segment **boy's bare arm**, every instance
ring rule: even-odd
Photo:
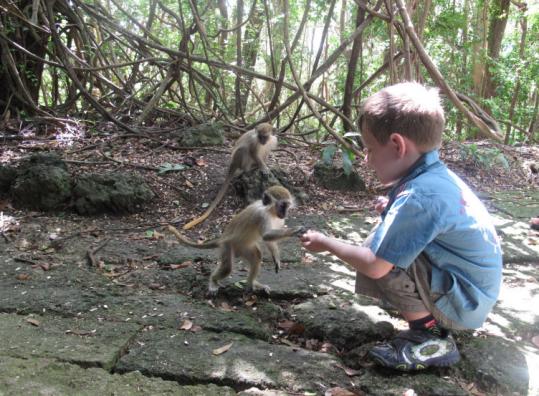
[[[328,237],[320,232],[309,230],[300,237],[303,247],[312,252],[320,252],[327,251],[331,253],[348,264],[361,273],[370,278],[377,279],[382,277],[394,268],[392,264],[382,259],[376,257],[370,249],[366,247],[354,245]]]

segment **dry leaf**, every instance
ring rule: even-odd
[[[305,327],[303,324],[299,323],[295,323],[292,327],[288,329],[288,333],[292,335],[300,335],[304,333],[305,331]]]
[[[228,303],[224,302],[222,302],[219,307],[220,309],[221,310],[225,312],[233,312],[234,310]]]
[[[324,396],[357,396],[357,394],[344,388],[336,387],[327,390],[324,394]]]
[[[201,331],[203,330],[201,326],[197,325],[193,325],[191,329],[189,330],[193,333],[196,333]]]
[[[220,355],[226,352],[230,349],[233,344],[234,343],[230,343],[218,348],[213,350],[213,355]]]
[[[186,262],[179,264],[172,264],[168,267],[172,270],[180,269],[190,267],[188,266],[192,265],[192,261],[186,261]]]
[[[193,188],[194,186],[189,180],[185,180],[185,185],[189,188]]]
[[[193,322],[187,319],[183,321],[183,322],[179,328],[181,330],[190,330],[193,326]]]
[[[287,331],[296,324],[295,322],[288,320],[284,320],[280,322],[278,322],[277,327],[279,328]]]
[[[43,263],[39,264],[40,268],[44,271],[49,271],[51,267],[52,266],[48,263]]]
[[[355,370],[353,369],[340,364],[335,364],[335,367],[341,368],[347,375],[351,377],[354,376],[361,374],[361,370]]]
[[[18,274],[16,277],[17,280],[25,281],[30,279],[30,274],[26,273],[20,273],[22,274]]]
[[[203,166],[207,166],[207,162],[202,158],[200,158],[195,161],[197,165],[203,167]]]
[[[158,283],[151,283],[148,287],[153,290],[162,290],[166,288],[167,287]]]
[[[37,327],[40,326],[40,321],[37,320],[32,318],[27,318],[26,321],[31,324]]]
[[[255,295],[253,295],[249,300],[245,301],[245,305],[249,307],[250,307],[257,303],[257,299]]]

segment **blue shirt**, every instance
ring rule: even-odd
[[[487,210],[470,188],[439,159],[438,151],[434,150],[425,154],[413,165],[408,174],[393,187],[389,194],[389,202],[381,216],[383,220],[376,230],[370,247],[375,255],[402,269],[407,269],[420,253],[424,252],[432,263],[431,290],[442,295],[434,304],[449,318],[467,329],[480,327],[495,303],[499,294],[502,274],[502,252],[495,230]]]

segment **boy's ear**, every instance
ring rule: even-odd
[[[389,139],[397,153],[399,158],[402,158],[405,154],[407,150],[407,142],[405,138],[400,134],[398,133],[392,133]]]

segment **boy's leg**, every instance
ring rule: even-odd
[[[459,329],[458,325],[446,318],[436,307],[434,303],[439,296],[430,291],[430,281],[431,263],[423,253],[407,271],[397,268],[376,281],[359,274],[356,280],[356,291],[365,294],[384,299],[397,308],[409,322],[410,330],[401,332],[392,340],[372,348],[370,354],[379,364],[402,370],[414,370],[421,369],[431,366],[447,366],[457,362],[460,357],[455,343],[447,329]]]

